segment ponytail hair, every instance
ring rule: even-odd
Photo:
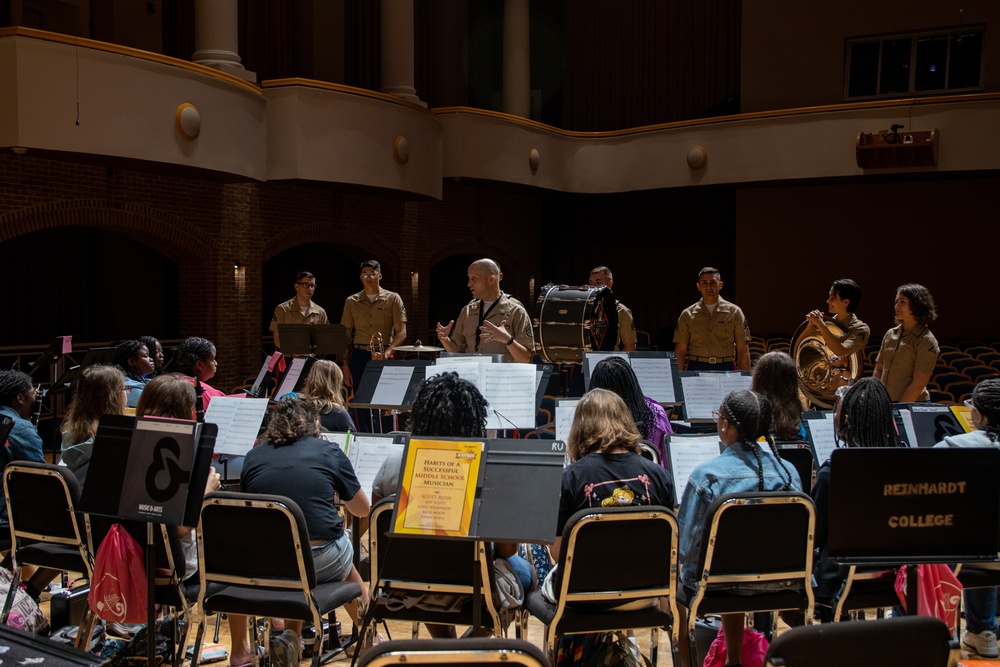
[[[744,450],[752,452],[756,458],[758,479],[758,491],[764,491],[765,485],[762,460],[757,442],[761,437],[767,441],[783,480],[782,491],[790,490],[793,480],[790,470],[778,454],[773,440],[770,435],[772,419],[772,408],[766,396],[753,391],[744,390],[731,392],[724,398],[719,413],[736,429],[741,446]]]

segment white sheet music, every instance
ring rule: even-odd
[[[350,450],[353,434],[348,432],[321,432],[319,437],[337,445],[350,457]]]
[[[606,358],[614,356],[622,358],[627,362],[630,362],[629,356],[627,352],[584,352],[585,377],[588,385],[587,389],[589,389],[589,379],[594,369],[599,362]]]
[[[531,428],[535,427],[536,411],[535,401],[536,371],[535,365],[527,364],[511,363],[509,364],[492,364],[481,366],[482,384],[479,388],[489,404],[486,429]]]
[[[302,357],[298,357],[291,360],[289,368],[280,385],[275,395],[276,400],[289,393],[293,392],[305,366],[306,358]]]
[[[425,371],[425,378],[427,379],[448,372],[456,373],[459,377],[473,383],[478,388],[481,382],[481,373],[480,368],[489,362],[489,358],[470,357],[468,358],[456,358],[463,361],[440,360],[435,364],[427,367]],[[480,362],[479,359],[485,359],[485,362]]]
[[[731,373],[726,373],[720,376],[720,380],[722,392],[722,397],[733,391],[750,390],[752,380],[752,376],[743,374],[736,372]]]
[[[813,447],[820,465],[826,462],[836,448],[836,440],[834,426],[834,413],[825,413],[822,419],[807,419],[809,433],[812,439]]]
[[[555,408],[555,434],[556,440],[567,442],[574,417],[577,404],[579,403],[579,399],[559,399]]]
[[[404,366],[392,364],[386,364],[382,369],[379,380],[371,400],[372,404],[377,405],[398,406],[403,405],[407,389],[410,383],[414,370],[414,366]]]
[[[251,391],[256,396],[260,390],[261,385],[271,363],[271,361],[274,355],[272,354],[266,358],[252,386]],[[281,354],[277,352],[273,354]]]
[[[687,436],[669,435],[669,472],[673,477],[675,492],[679,503],[691,474],[697,466],[720,455],[720,441],[717,435],[709,436]]]
[[[913,422],[912,413],[907,409],[899,409],[900,415],[904,428],[906,439],[910,447],[918,447],[918,441]]]
[[[362,489],[370,493],[377,473],[387,458],[394,456],[401,459],[406,445],[393,443],[392,438],[369,436],[354,436],[351,445],[350,460]]]
[[[211,400],[205,414],[205,422],[216,424],[219,429],[214,450],[215,454],[226,454],[244,457],[254,445],[268,404],[267,399],[260,399],[233,397],[216,397]]]
[[[667,403],[676,401],[673,379],[673,371],[669,358],[631,358],[631,365],[636,375],[643,394],[660,403]]]
[[[698,375],[687,377],[681,377],[682,388],[687,419],[711,419],[713,410],[718,409],[725,394],[722,391],[720,377],[716,375]]]

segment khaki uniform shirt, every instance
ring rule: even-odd
[[[404,304],[399,294],[380,287],[376,300],[370,301],[367,295],[362,291],[346,298],[341,322],[347,330],[348,344],[368,346],[374,333],[381,333],[383,344],[387,349],[392,340],[395,321],[406,322],[407,318]]]
[[[925,325],[918,325],[909,332],[903,334],[901,325],[892,328],[885,333],[876,363],[882,362],[881,381],[886,387],[891,399],[895,402],[901,399],[905,390],[912,381],[915,373],[920,372],[933,373],[940,350],[935,337]],[[929,392],[925,386],[918,400],[929,400]]]
[[[675,343],[688,343],[687,358],[697,357],[701,358],[716,357],[722,359],[735,359],[737,355],[735,346],[738,341],[750,342],[751,334],[741,309],[736,305],[719,297],[714,314],[710,314],[702,299],[685,309],[680,315],[673,339]]]
[[[459,353],[504,354],[504,361],[510,362],[514,360],[507,346],[502,342],[494,340],[480,340],[477,350],[477,333],[479,329],[482,302],[476,298],[463,308],[456,320],[450,336],[451,341],[456,344]],[[498,326],[506,319],[506,330],[515,337],[516,341],[525,347],[533,354],[535,349],[531,319],[519,301],[502,293],[498,300],[493,306],[484,319]]]
[[[305,315],[302,314],[295,298],[278,305],[275,310],[269,327],[269,331],[276,332],[279,324],[328,324],[328,318],[325,310],[312,301]]]
[[[853,313],[849,313],[850,317],[846,323],[837,322],[842,328],[846,330],[846,335],[839,339],[840,343],[853,354],[863,351],[870,336],[870,328]]]
[[[636,344],[637,338],[632,313],[623,303],[617,302],[618,322],[618,340],[616,350],[624,350],[626,346]]]

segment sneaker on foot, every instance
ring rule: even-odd
[[[984,658],[998,658],[998,652],[997,639],[995,633],[987,630],[978,633],[964,632],[962,639],[963,647],[972,652]]]
[[[299,660],[299,646],[298,637],[290,630],[284,630],[280,636],[270,638],[268,653],[271,667],[297,667]]]

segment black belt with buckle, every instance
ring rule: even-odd
[[[354,344],[352,349],[363,350],[370,350],[369,345],[361,344]]]
[[[719,357],[713,356],[709,357],[687,356],[687,360],[691,360],[701,362],[706,362],[712,364],[731,362],[735,361],[735,357]]]

